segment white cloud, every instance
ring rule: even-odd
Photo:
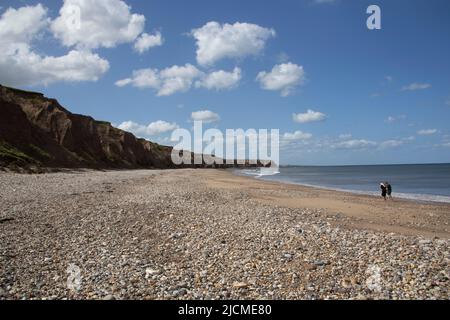
[[[135,87],[143,89],[144,88],[152,88],[157,89],[161,86],[161,81],[159,75],[159,71],[156,69],[143,69],[134,71],[132,77],[120,80],[115,83],[117,87],[123,87],[127,85],[132,85]]]
[[[309,133],[305,133],[301,131],[296,131],[293,133],[288,133],[290,132],[285,133],[282,137],[283,140],[291,142],[290,141],[308,140],[311,139],[313,135]]]
[[[318,112],[311,110],[307,110],[307,112],[305,113],[293,114],[293,119],[295,122],[302,123],[307,123],[314,122],[323,121],[326,119],[326,115],[320,112]]]
[[[211,65],[224,58],[240,58],[252,55],[257,55],[265,48],[266,42],[269,38],[276,36],[274,29],[269,29],[253,24],[248,23],[222,24],[212,21],[197,29],[191,30],[191,35],[196,39],[197,49],[197,62],[201,65]]]
[[[120,129],[132,133],[139,137],[146,137],[158,135],[175,130],[180,127],[175,123],[171,123],[161,120],[157,120],[159,121],[153,122],[146,126],[130,121],[124,122],[117,127]]]
[[[19,46],[23,44],[27,44],[34,40],[35,36],[41,32],[47,27],[49,20],[47,17],[47,9],[40,4],[33,6],[26,6],[18,9],[10,8],[3,13],[0,19],[0,43],[4,54],[4,51],[10,52],[15,50]]]
[[[206,75],[200,80],[198,80],[195,84],[197,88],[216,89],[216,90],[229,89],[237,86],[241,79],[241,68],[236,68],[231,72],[227,72],[222,70],[216,71]]]
[[[339,139],[344,140],[348,140],[352,138],[352,134],[341,134],[340,136],[339,134]]]
[[[168,96],[178,92],[187,92],[193,85],[195,81],[195,88],[217,89],[215,90],[229,89],[235,87],[239,82],[241,78],[241,71],[238,67],[231,72],[227,72],[222,70],[216,71],[206,74],[189,63],[184,66],[174,66],[162,70],[154,69],[143,69],[134,71],[132,77],[120,80],[116,82],[116,86],[121,87],[129,85],[139,88],[151,88],[157,91],[157,96]]]
[[[264,71],[259,73],[256,79],[260,84],[262,88],[266,90],[277,91],[281,91],[281,95],[284,97],[290,95],[296,86],[303,84],[305,80],[305,73],[302,66],[297,65],[289,62],[284,64],[275,65],[269,73]]]
[[[186,66],[174,66],[165,69],[160,72],[160,76],[163,81],[161,87],[159,88],[158,95],[163,96],[167,96],[177,92],[184,92],[190,89],[192,85],[193,80],[197,77],[201,75],[201,73],[196,67],[189,64],[184,65]]]
[[[204,110],[200,111],[194,112],[191,114],[191,120],[194,121],[202,121],[205,123],[211,123],[220,121],[220,117],[218,114],[208,110]]]
[[[374,147],[378,144],[375,142],[362,139],[360,140],[351,140],[335,143],[337,144],[332,145],[332,148],[337,149],[365,149],[370,147]]]
[[[147,128],[147,133],[150,135],[157,135],[163,133],[169,132],[179,128],[177,124],[175,123],[171,123],[164,121],[159,120],[148,125]]]
[[[132,77],[117,81],[116,85],[120,87],[128,85],[132,85],[139,88],[151,88],[156,90],[158,96],[168,96],[178,92],[184,92],[189,90],[192,86],[194,80],[202,75],[202,72],[200,71],[194,66],[190,64],[186,64],[185,66],[174,66],[162,70],[154,69],[143,69],[134,71]]]
[[[94,49],[102,47],[109,48],[113,48],[120,44],[134,42],[139,35],[143,32],[145,24],[145,16],[131,13],[131,7],[121,0],[64,0],[64,3],[59,12],[59,16],[51,23],[51,29],[55,37],[60,40],[65,46],[70,47],[74,46],[84,49]],[[80,19],[78,24],[76,21],[78,10]]]
[[[158,32],[153,35],[151,35],[147,33],[143,33],[136,41],[134,45],[134,49],[140,54],[141,54],[149,50],[150,48],[160,46],[162,45],[164,41],[160,32]]]
[[[425,136],[430,135],[434,135],[439,130],[435,129],[422,129],[424,130],[420,130],[416,133],[419,135]]]
[[[396,148],[404,144],[406,142],[402,140],[388,140],[383,142],[381,142],[379,147],[382,149],[395,148]]]
[[[17,9],[8,9],[0,18],[0,44],[2,48],[0,52],[0,82],[12,86],[50,84],[55,82],[64,81],[76,82],[81,81],[97,81],[109,68],[109,62],[86,50],[73,50],[65,55],[57,57],[40,55],[32,50],[33,42],[39,38],[48,25],[47,11],[41,4],[34,6],[28,6]]]
[[[402,91],[411,91],[422,90],[426,89],[431,88],[431,84],[425,83],[412,83],[412,84],[405,86],[402,89]]]

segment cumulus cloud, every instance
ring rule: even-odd
[[[219,60],[226,58],[242,58],[247,56],[259,54],[265,47],[267,40],[276,35],[275,31],[272,29],[265,28],[255,24],[246,23],[222,24],[212,21],[197,29],[191,30],[191,35],[196,39],[197,51],[197,62],[201,65],[212,65]]]
[[[228,72],[221,70],[210,73],[206,75],[200,80],[198,80],[195,84],[197,88],[202,88],[220,90],[233,88],[237,86],[241,79],[241,68],[235,68],[232,72]]]
[[[190,64],[187,64],[183,66],[179,66],[175,65],[171,67],[162,70],[154,69],[143,69],[134,71],[132,77],[120,80],[116,82],[116,86],[122,87],[127,85],[131,85],[140,88],[151,88],[157,91],[157,96],[168,96],[178,92],[184,92],[190,89],[195,79],[202,75],[202,72],[194,66]]]
[[[314,122],[323,121],[326,119],[326,115],[323,113],[315,111],[309,109],[306,113],[293,114],[293,119],[295,122],[302,123],[307,123]]]
[[[204,110],[200,111],[192,112],[191,116],[191,120],[194,121],[202,121],[205,123],[211,123],[220,121],[220,116],[216,113],[213,112],[209,110]]]
[[[164,41],[160,32],[158,32],[153,35],[151,35],[147,33],[143,33],[136,41],[134,45],[134,49],[140,54],[141,54],[147,51],[151,48],[155,47],[160,46],[162,45]]]
[[[65,46],[70,47],[75,46],[82,49],[111,48],[115,47],[120,44],[134,42],[144,29],[145,23],[145,16],[131,13],[131,7],[121,0],[64,0],[64,3],[59,12],[59,16],[51,22],[51,30],[56,38],[60,40]]]
[[[47,9],[40,4],[33,6],[26,6],[18,9],[10,8],[3,13],[0,19],[0,43],[2,46],[2,51],[13,51],[21,45],[28,44],[34,39],[36,35],[43,31],[47,26],[49,22],[47,15]]]
[[[373,141],[369,141],[364,139],[359,139],[361,140],[354,139],[356,140],[350,140],[339,142],[333,145],[332,144],[332,148],[337,149],[348,149],[346,150],[355,149],[364,149],[377,146],[377,143]]]
[[[201,75],[201,72],[195,67],[189,64],[184,65],[186,66],[173,66],[169,68],[162,70],[159,74],[162,81],[161,86],[158,91],[158,95],[165,96],[171,95],[176,92],[184,92],[188,90],[192,85],[193,80],[197,77]]]
[[[158,120],[158,121],[150,123],[149,125],[143,125],[136,123],[132,121],[128,121],[124,122],[117,127],[120,129],[135,134],[136,136],[145,138],[146,137],[158,135],[178,129],[180,127],[175,123],[170,123],[162,120]]]
[[[422,90],[426,89],[431,88],[431,84],[425,83],[412,83],[412,84],[402,87],[402,91],[411,91]]]
[[[416,133],[419,135],[425,136],[429,135],[433,135],[437,133],[438,130],[436,129],[422,129],[424,130],[420,130]]]
[[[262,88],[266,90],[277,91],[281,91],[281,95],[284,97],[288,96],[292,93],[296,86],[303,84],[305,80],[305,73],[303,67],[289,62],[287,63],[276,65],[273,68],[269,73],[264,71],[259,73],[256,79],[260,84]]]
[[[186,92],[195,84],[195,88],[202,88],[220,90],[233,88],[238,84],[241,78],[241,69],[235,68],[233,72],[227,72],[222,70],[216,71],[206,74],[191,64],[187,64],[183,66],[174,66],[162,70],[154,69],[143,69],[134,71],[132,77],[120,80],[116,82],[116,86],[121,87],[129,85],[139,88],[150,88],[156,90],[158,96],[168,96],[180,92]]]
[[[285,141],[291,142],[292,141],[296,141],[307,140],[311,139],[313,135],[309,133],[305,133],[301,131],[296,131],[292,133],[286,132],[282,137],[282,139]]]
[[[42,5],[28,6],[17,9],[9,8],[0,18],[0,45],[2,49],[0,53],[0,82],[11,86],[32,85],[47,85],[55,82],[64,81],[76,82],[81,81],[97,81],[109,68],[109,63],[95,54],[87,50],[73,50],[65,55],[56,57],[52,56],[42,56],[32,50],[32,45],[48,27],[49,20],[47,16],[47,10]]]

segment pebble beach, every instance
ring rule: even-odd
[[[102,300],[141,299],[222,299],[450,299],[450,243],[449,236],[450,204],[427,204],[401,201],[396,204],[404,214],[384,223],[385,217],[365,208],[376,207],[378,199],[352,196],[344,193],[321,191],[329,201],[316,201],[319,195],[311,196],[311,189],[257,181],[250,178],[236,177],[224,170],[190,170],[85,171],[30,175],[0,173],[0,299],[58,299],[94,299]]]

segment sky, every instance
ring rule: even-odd
[[[281,163],[295,165],[343,165],[366,164],[433,163],[450,162],[450,3],[445,0],[416,1],[312,0],[245,1],[175,0],[120,0],[10,1],[0,0],[0,84],[41,92],[57,100],[72,112],[89,115],[156,142],[169,145],[171,132],[177,128],[191,129],[193,120],[204,120],[205,128],[230,129],[279,129],[281,137]],[[369,30],[366,23],[370,15],[365,11],[374,3],[381,9],[381,30]]]

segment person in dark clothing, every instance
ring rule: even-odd
[[[392,187],[390,183],[389,182],[385,182],[385,184],[384,184],[386,187],[387,193],[387,197],[388,195],[389,199],[392,199]]]
[[[382,196],[386,202],[387,199],[386,197],[387,195],[387,190],[386,186],[382,183],[381,182],[380,186],[382,194]]]

